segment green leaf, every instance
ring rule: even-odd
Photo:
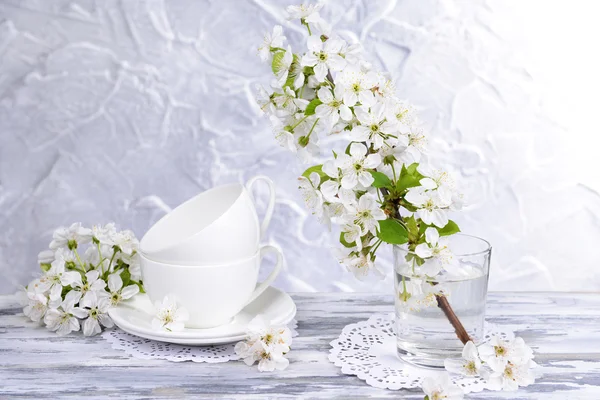
[[[46,272],[51,268],[51,264],[49,263],[41,263],[40,266],[42,270],[42,271]]]
[[[408,168],[403,165],[401,170],[400,177],[397,182],[396,186],[397,190],[402,191],[412,187],[420,186],[420,181],[423,177],[416,169],[419,165],[416,163],[412,163]]]
[[[321,178],[322,180],[322,178],[327,176],[322,170],[322,164],[320,164],[318,165],[312,166],[305,170],[302,174],[303,177],[309,178],[310,174],[314,172],[318,173]]]
[[[413,215],[410,218],[406,219],[405,223],[408,230],[408,237],[410,242],[417,242],[420,236],[419,227]]]
[[[120,274],[121,277],[123,282],[123,287],[128,286],[131,280],[131,275],[128,268],[125,268]]]
[[[371,170],[369,170],[374,179],[372,186],[376,188],[391,187],[392,183],[390,179],[383,173],[377,171]]]
[[[282,66],[281,64],[283,58],[285,54],[285,51],[280,51],[275,53],[274,52],[272,63],[272,70],[275,75],[278,73]]]
[[[385,220],[380,220],[379,222],[380,228],[378,233],[378,237],[382,240],[388,243],[393,244],[405,244],[408,240],[408,233],[405,228],[397,220],[391,219],[387,219]]]
[[[341,244],[348,248],[351,248],[356,246],[356,244],[354,243],[350,243],[346,241],[344,236],[344,232],[341,232],[340,234],[340,238],[339,240]]]
[[[311,101],[310,101],[305,110],[304,114],[307,116],[313,115],[315,114],[315,110],[318,105],[322,104],[322,102],[317,98],[316,98]]]
[[[450,220],[449,220],[447,224],[442,228],[437,228],[438,232],[439,232],[440,236],[447,236],[460,232],[460,230],[458,226],[454,221]]]

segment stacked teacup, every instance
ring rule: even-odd
[[[210,328],[226,324],[238,313],[268,288],[279,272],[282,264],[282,253],[272,246],[260,246],[259,243],[269,224],[273,212],[275,196],[273,181],[264,176],[256,176],[244,184],[233,184],[216,187],[200,194],[176,208],[156,223],[141,240],[140,249],[142,277],[147,294],[153,302],[161,302],[166,295],[174,299],[189,312],[190,318],[186,324],[186,328]],[[251,189],[257,181],[265,181],[269,187],[270,197],[263,221],[259,222]],[[274,268],[265,281],[257,285],[258,274],[262,258],[269,253],[274,253],[277,258]]]

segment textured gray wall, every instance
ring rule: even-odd
[[[329,251],[336,239],[307,214],[297,192],[295,178],[302,169],[292,155],[279,148],[253,101],[253,84],[268,82],[269,67],[260,63],[254,52],[264,32],[276,23],[285,24],[282,11],[285,1],[131,0],[0,0],[0,293],[12,292],[16,284],[24,284],[37,269],[36,254],[48,244],[53,227],[79,220],[87,224],[114,221],[124,228],[132,228],[139,236],[169,209],[206,188],[233,181],[242,181],[258,173],[270,175],[279,187],[276,212],[268,238],[284,250],[288,263],[276,285],[293,291],[332,290],[389,290],[393,280],[358,282],[339,266]],[[546,290],[600,290],[600,282],[595,253],[600,240],[599,195],[588,183],[599,176],[572,173],[571,166],[582,158],[567,148],[574,135],[557,95],[545,84],[574,78],[548,76],[530,60],[549,40],[539,33],[540,26],[525,20],[534,13],[518,1],[502,2],[435,0],[387,1],[333,0],[323,14],[346,34],[361,39],[377,65],[391,72],[403,96],[418,106],[431,136],[432,154],[455,168],[462,176],[470,207],[457,218],[464,231],[482,236],[494,243],[491,289]],[[552,34],[554,17],[546,8],[536,21]],[[304,30],[292,25],[287,34],[294,42],[302,38]],[[540,56],[556,66],[557,53],[551,48]]]

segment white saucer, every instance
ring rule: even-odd
[[[247,324],[258,314],[264,315],[265,320],[273,324],[287,324],[293,319],[296,313],[296,305],[288,294],[270,286],[255,300],[238,313],[229,324],[213,328],[203,329],[186,328],[179,332],[157,331],[152,329],[151,322],[153,318],[153,306],[147,294],[141,294],[126,302],[122,303],[118,306],[109,310],[109,315],[117,326],[126,332],[144,338],[164,342],[187,345],[206,345],[230,343],[241,340],[246,336]]]

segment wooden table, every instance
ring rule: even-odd
[[[292,350],[289,354],[290,366],[284,371],[272,373],[259,373],[256,367],[248,367],[241,362],[214,364],[135,359],[114,348],[100,336],[87,338],[78,333],[61,338],[29,321],[23,316],[13,297],[0,296],[0,399],[24,398],[45,399],[73,398],[86,399],[111,397],[120,399],[237,397],[252,399],[279,398],[339,398],[343,399],[392,398],[423,399],[423,394],[418,390],[391,391],[373,388],[354,376],[344,375],[327,359],[331,340],[337,337],[345,325],[367,319],[371,313],[392,311],[391,296],[356,293],[339,293],[317,294],[294,294],[298,310],[297,316],[299,337],[294,339]],[[600,295],[576,293],[493,293],[489,295],[488,320],[511,328],[533,348],[544,375],[533,385],[515,392],[484,392],[470,395],[466,398],[481,399],[600,399]]]

